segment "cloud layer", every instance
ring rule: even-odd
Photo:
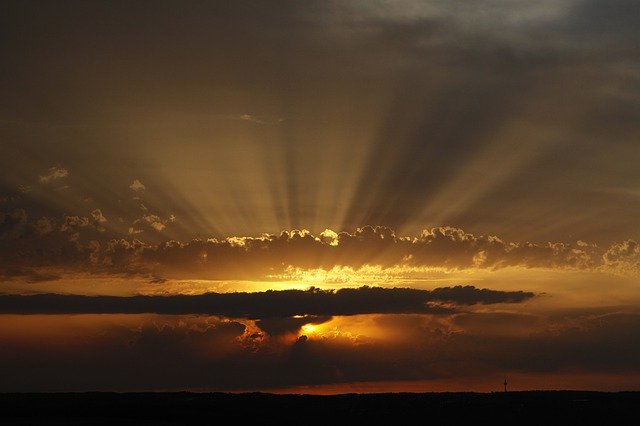
[[[514,314],[503,316],[475,314],[473,320],[456,317],[432,317],[428,315],[388,315],[363,318],[387,337],[382,339],[351,329],[295,340],[264,339],[249,323],[212,317],[138,317],[128,320],[118,316],[30,317],[22,323],[28,335],[17,335],[10,325],[0,327],[2,391],[134,390],[159,389],[255,390],[302,385],[335,384],[365,381],[386,381],[448,379],[463,381],[486,378],[498,388],[505,374],[549,374],[555,378],[555,386],[562,387],[565,373],[580,373],[592,389],[610,385],[607,375],[614,384],[618,375],[637,376],[640,372],[637,361],[640,351],[636,336],[640,330],[639,314],[618,312],[609,314],[574,316],[561,321],[550,321],[539,317],[520,319]],[[527,333],[514,334],[500,327],[511,321],[527,325]],[[536,387],[548,387],[544,382],[533,382]],[[76,333],[60,332],[72,326]]]
[[[133,225],[148,229],[147,233],[132,232],[122,235],[110,227],[111,220],[99,209],[95,209],[87,216],[74,216],[30,218],[23,209],[15,209],[10,212],[0,214],[1,269],[42,269],[43,276],[65,272],[80,272],[152,275],[157,278],[212,279],[290,279],[295,271],[322,270],[345,267],[355,270],[369,266],[394,270],[398,273],[422,268],[463,269],[497,269],[509,267],[578,270],[598,270],[624,274],[637,274],[640,270],[640,249],[635,241],[629,240],[606,247],[580,241],[574,243],[552,242],[547,243],[509,242],[495,236],[474,235],[453,227],[426,228],[419,236],[399,236],[391,228],[366,226],[351,232],[335,232],[328,230],[316,235],[306,231],[284,231],[279,234],[264,234],[259,237],[239,237],[196,239],[184,242],[173,240],[155,243],[144,236],[157,235],[176,222],[175,215],[164,219],[156,215],[144,213]]]
[[[85,296],[52,294],[32,295],[0,295],[0,314],[135,314],[146,313],[178,315],[192,314],[225,316],[235,318],[258,318],[291,317],[300,315],[323,316],[338,316],[380,313],[404,313],[441,314],[454,312],[452,305],[464,306],[479,304],[518,303],[534,297],[533,293],[520,291],[498,291],[467,286],[458,286],[446,288],[438,288],[431,291],[406,288],[379,288],[373,287],[345,288],[334,291],[320,289],[271,291],[251,293],[210,293],[198,295],[112,297],[108,296]]]

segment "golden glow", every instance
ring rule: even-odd
[[[301,329],[303,333],[303,334],[308,335],[314,333],[316,329],[316,326],[312,324],[305,324],[307,325],[303,325]]]
[[[452,274],[458,276],[467,276],[474,271],[468,270],[460,270],[456,271],[435,267],[416,267],[405,265],[399,265],[388,267],[384,267],[377,265],[365,265],[359,268],[347,266],[336,266],[329,269],[318,268],[310,269],[288,266],[284,273],[268,275],[273,281],[289,282],[293,285],[300,284],[308,286],[325,287],[343,287],[367,285],[400,285],[407,282],[424,281],[448,281],[447,275]]]
[[[90,274],[78,274],[64,277],[58,280],[28,283],[17,281],[6,281],[3,292],[11,294],[46,293],[65,293],[69,294],[126,296],[135,295],[167,295],[184,294],[195,295],[210,292],[222,293],[296,289],[305,290],[312,286],[324,289],[333,289],[345,287],[358,287],[364,285],[386,287],[408,287],[427,290],[461,284],[472,284],[478,287],[500,290],[524,290],[536,292],[539,296],[526,303],[527,309],[551,311],[582,306],[603,306],[640,304],[640,293],[637,289],[637,277],[616,275],[603,271],[586,271],[531,269],[512,267],[497,270],[477,269],[449,270],[442,268],[431,268],[365,266],[361,268],[335,267],[328,270],[320,269],[305,270],[298,268],[288,268],[285,274],[274,276],[269,280],[219,280],[171,279],[161,282],[152,282],[148,276],[119,277]],[[601,290],[605,285],[608,290],[604,295]]]
[[[444,392],[500,392],[502,384],[500,379],[496,377],[475,376],[475,377],[404,381],[383,381],[336,383],[321,385],[311,385],[269,389],[266,391],[278,394],[300,394],[329,395],[353,393]],[[640,374],[636,373],[628,374],[621,374],[617,373],[603,374],[588,372],[547,373],[525,374],[518,372],[505,372],[509,379],[509,386],[511,391],[544,390],[583,390],[590,391],[595,389],[614,392],[623,389],[634,391],[640,391]]]

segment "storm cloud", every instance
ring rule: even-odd
[[[553,384],[540,386],[562,386],[571,374],[580,374],[593,385],[606,386],[608,374],[615,383],[620,374],[636,378],[640,372],[637,361],[640,351],[637,340],[640,323],[638,314],[613,311],[607,314],[573,317],[554,322],[539,318],[519,320],[512,314],[509,319],[536,325],[526,334],[501,333],[494,314],[485,321],[478,313],[471,328],[421,315],[393,315],[370,318],[378,329],[393,336],[392,340],[382,340],[361,335],[356,337],[347,333],[287,341],[275,340],[258,342],[261,337],[241,322],[213,317],[147,317],[126,322],[121,318],[76,316],[65,320],[67,324],[78,324],[88,321],[100,321],[89,334],[59,334],[55,326],[61,317],[34,316],[29,326],[39,339],[28,340],[12,334],[7,325],[0,330],[2,341],[0,370],[4,379],[0,386],[3,391],[59,391],[101,389],[116,390],[165,389],[249,390],[360,382],[449,379],[470,382],[479,377],[487,377],[494,384],[486,389],[497,389],[506,372],[511,375],[546,374],[554,380]]]

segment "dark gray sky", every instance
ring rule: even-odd
[[[452,225],[473,232],[541,242],[580,239],[606,243],[640,236],[636,218],[640,202],[640,123],[640,35],[636,21],[640,7],[634,0],[483,1],[279,1],[189,2],[7,1],[1,5],[0,40],[4,56],[0,86],[0,176],[5,210],[24,208],[30,216],[88,215],[97,208],[105,215],[107,229],[126,235],[144,215],[153,214],[166,224],[159,235],[140,228],[152,240],[200,236],[255,235],[292,228],[350,230],[363,225],[384,225],[409,234],[431,226]],[[66,170],[68,175],[42,181],[53,167]],[[137,178],[146,189],[135,192],[128,188]]]

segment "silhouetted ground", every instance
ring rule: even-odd
[[[330,396],[298,395],[279,395],[258,393],[236,394],[212,393],[68,393],[46,394],[0,394],[0,425],[54,424],[59,425],[99,424],[128,425],[152,424],[157,425],[235,423],[244,424],[252,420],[275,420],[280,424],[321,423],[328,422],[341,424],[345,420],[393,424],[415,424],[414,418],[420,419],[419,424],[472,424],[485,419],[490,424],[540,424],[545,421],[554,424],[640,424],[640,392],[603,393],[597,392],[560,391],[556,392],[519,392],[483,394],[473,393],[437,393],[349,394]]]

